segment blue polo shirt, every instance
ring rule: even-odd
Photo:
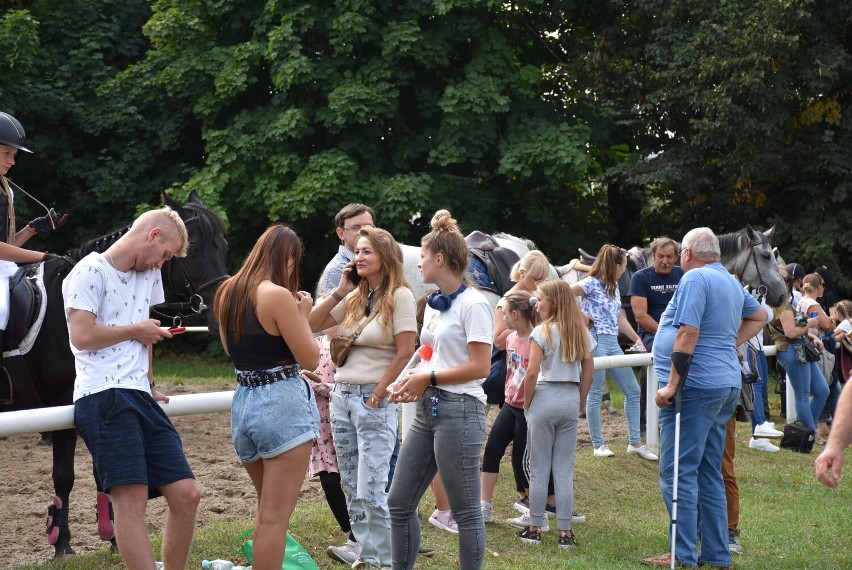
[[[671,357],[675,336],[681,323],[698,329],[699,335],[685,387],[706,389],[731,388],[741,388],[741,375],[736,349],[736,338],[742,319],[760,309],[760,305],[727,270],[721,263],[716,262],[685,272],[674,295],[662,315],[653,349],[655,370],[661,386],[668,383],[671,365]]]

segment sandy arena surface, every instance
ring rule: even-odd
[[[0,567],[5,568],[35,563],[52,557],[54,550],[46,541],[43,535],[47,509],[53,495],[51,475],[52,452],[50,447],[41,445],[37,434],[0,438],[2,485],[0,492],[0,537]],[[202,494],[197,523],[199,528],[212,520],[252,517],[255,500],[255,494],[251,482],[234,455],[230,435],[229,414],[219,413],[177,417],[173,420],[183,440],[186,453],[197,478]],[[105,544],[98,539],[95,518],[96,491],[91,472],[91,460],[84,443],[78,439],[75,464],[76,482],[71,494],[70,526],[72,547],[79,553],[100,549]],[[161,533],[164,523],[165,501],[158,499],[148,504],[149,533]],[[611,416],[604,415],[603,422],[606,439],[627,436],[623,413]],[[233,387],[224,384],[201,386],[165,386],[161,388],[168,395],[229,390]],[[318,480],[306,478],[300,499],[310,502],[324,502]],[[590,443],[585,421],[581,419],[578,443],[587,447]],[[493,420],[497,408],[492,407],[489,419]]]

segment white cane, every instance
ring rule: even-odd
[[[682,387],[685,379],[681,379],[676,391],[675,400],[676,410],[675,421],[674,464],[672,503],[671,528],[670,568],[674,570],[676,563],[675,549],[677,530],[677,512],[678,490],[679,468],[680,436],[680,427],[682,404]]]

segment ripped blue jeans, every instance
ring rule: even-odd
[[[365,403],[377,384],[360,385],[336,383],[330,399],[330,412],[334,443],[343,490],[346,497],[352,532],[362,546],[361,559],[380,567],[391,566],[391,528],[386,489],[391,457],[397,437],[397,404],[389,404],[386,399],[377,410],[368,408]]]

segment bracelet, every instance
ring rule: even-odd
[[[155,388],[156,386],[156,382],[157,381],[153,380],[149,383],[151,389]]]
[[[343,300],[343,297],[339,295],[338,295],[336,291],[332,291],[330,295],[335,301],[339,303],[340,302]]]
[[[430,383],[433,387],[437,386],[437,382],[436,375],[435,371],[431,371],[430,374]]]
[[[381,403],[381,399],[378,398],[375,394],[371,394],[368,400],[376,404],[380,404]]]

